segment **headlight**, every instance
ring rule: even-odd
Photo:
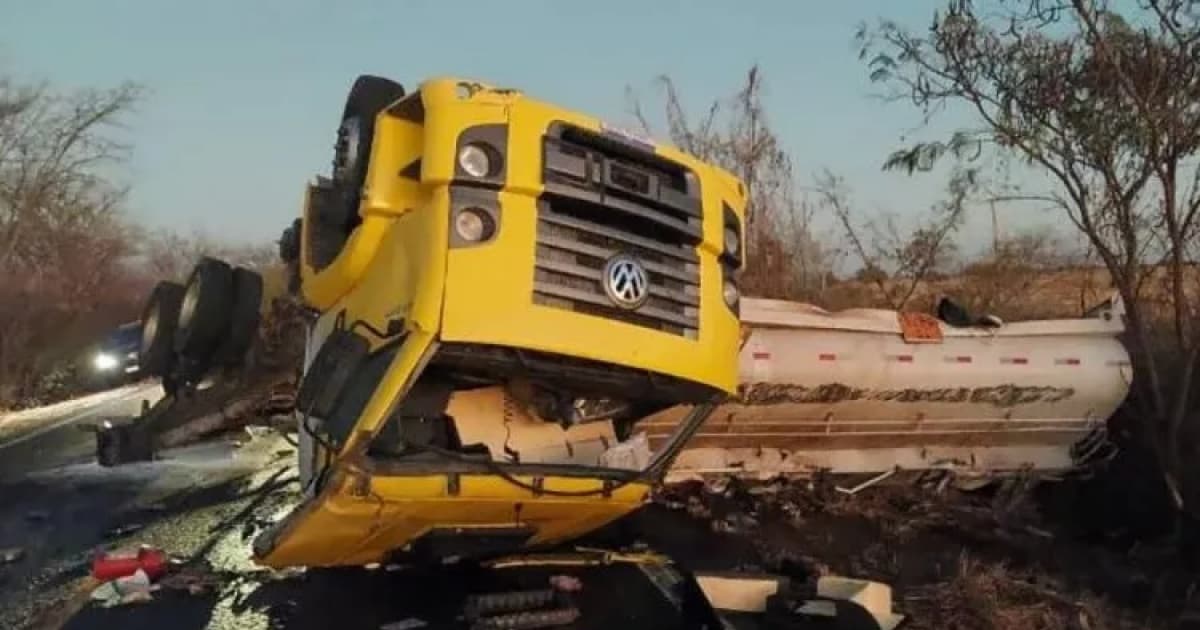
[[[730,255],[736,257],[740,254],[740,238],[738,232],[732,227],[726,227],[724,230],[724,244],[725,252]]]
[[[95,368],[100,371],[105,371],[113,369],[117,367],[118,361],[116,357],[108,353],[99,353],[94,358],[93,363]]]
[[[463,171],[472,177],[479,178],[486,177],[494,172],[493,155],[492,151],[480,144],[468,144],[459,151],[458,162]]]
[[[490,215],[485,211],[479,208],[468,207],[459,211],[455,217],[454,228],[457,235],[466,242],[475,243],[486,240],[492,236],[495,230],[495,225]]]
[[[736,285],[732,280],[726,279],[723,285],[723,298],[725,302],[730,308],[734,308],[738,303],[740,296],[739,290]]]

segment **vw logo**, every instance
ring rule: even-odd
[[[635,309],[643,305],[649,297],[649,277],[645,269],[637,259],[627,255],[619,255],[609,260],[604,269],[603,281],[605,290],[609,298],[618,306],[628,309]]]

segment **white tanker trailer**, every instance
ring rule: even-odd
[[[1132,377],[1129,355],[1117,337],[1124,331],[1122,304],[1114,297],[1082,318],[1001,323],[995,320],[957,328],[930,316],[875,309],[851,309],[833,313],[807,304],[746,298],[740,307],[746,336],[740,358],[740,395],[711,416],[676,462],[674,473],[757,473],[762,475],[827,469],[836,472],[868,472],[945,467],[983,472],[1031,468],[1045,470],[1068,469],[1103,443],[1104,424],[1126,397]],[[675,407],[639,423],[654,447],[668,437],[684,410]]]

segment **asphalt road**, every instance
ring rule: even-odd
[[[155,384],[144,384],[127,388],[114,398],[105,397],[94,403],[69,407],[65,412],[22,422],[20,430],[6,432],[0,439],[0,483],[16,481],[32,473],[87,461],[94,457],[95,437],[90,428],[106,419],[133,417],[138,413],[144,400],[152,404],[162,396],[161,387]]]

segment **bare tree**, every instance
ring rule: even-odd
[[[27,397],[50,363],[64,360],[84,339],[130,315],[141,291],[125,263],[132,250],[130,236],[118,212],[126,191],[107,176],[127,156],[127,149],[112,134],[138,97],[138,89],[128,84],[108,91],[86,90],[64,95],[41,85],[21,85],[0,77],[0,322],[0,402]]]
[[[1129,344],[1137,375],[1133,398],[1146,439],[1154,448],[1178,506],[1188,503],[1179,487],[1186,450],[1180,439],[1186,418],[1196,415],[1193,383],[1199,353],[1194,261],[1200,206],[1200,57],[1200,16],[1186,0],[1142,0],[1118,5],[1099,0],[1020,0],[981,2],[951,0],[925,33],[915,33],[889,21],[860,33],[874,79],[891,88],[889,95],[911,101],[931,118],[945,111],[965,108],[977,124],[942,141],[920,143],[891,155],[886,167],[916,171],[928,168],[942,156],[1014,158],[1051,182],[1043,188],[1022,187],[1012,195],[1046,204],[1086,235],[1092,250],[1105,266],[1128,308]]]
[[[277,246],[273,243],[233,244],[219,240],[201,232],[196,232],[187,237],[169,229],[143,230],[139,238],[140,246],[139,256],[144,267],[154,278],[185,282],[193,267],[201,257],[208,256],[219,258],[232,264],[260,270],[278,263]]]
[[[739,176],[747,186],[749,202],[745,229],[747,244],[747,268],[742,277],[743,292],[766,297],[789,298],[809,297],[821,288],[830,271],[829,254],[812,234],[813,207],[797,194],[791,158],[770,126],[763,102],[763,77],[757,66],[748,71],[743,87],[732,97],[712,102],[697,120],[686,113],[674,82],[664,75],[657,80],[665,95],[664,109],[669,139],[683,151],[722,167]],[[639,102],[630,92],[631,110],[647,133],[654,128]]]
[[[947,200],[934,205],[928,212],[917,217],[915,227],[905,230],[894,216],[863,217],[856,213],[848,189],[841,178],[827,172],[818,179],[816,189],[823,207],[838,219],[850,252],[862,266],[856,278],[874,286],[877,292],[877,301],[893,309],[904,309],[924,283],[942,276],[951,271],[957,251],[953,236],[961,224],[974,179],[972,171],[963,171],[950,179]]]
[[[0,78],[0,266],[23,262],[37,257],[44,235],[55,230],[86,229],[89,221],[102,221],[111,215],[124,196],[124,191],[104,176],[104,168],[120,162],[126,155],[127,147],[112,139],[110,132],[138,97],[137,87],[126,85],[107,91],[88,90],[69,95],[58,94],[43,86],[22,86]]]

